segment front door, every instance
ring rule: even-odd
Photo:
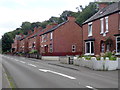
[[[48,46],[49,45],[45,46],[45,53],[48,53]]]

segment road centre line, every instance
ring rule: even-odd
[[[76,78],[68,75],[57,72],[49,70],[43,69],[39,69],[39,70],[44,72],[48,72],[62,76],[70,79],[76,79]]]
[[[27,62],[21,61],[19,62],[24,63],[25,63]]]
[[[37,67],[37,66],[32,64],[28,64],[28,65],[33,67]]]
[[[88,88],[94,90],[99,90],[95,88],[94,88],[91,86],[85,86]]]

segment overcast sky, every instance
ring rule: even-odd
[[[48,20],[51,16],[55,16],[59,17],[60,13],[61,15],[64,10],[66,10],[77,11],[76,7],[80,6],[78,5],[82,5],[84,6],[89,4],[89,2],[94,2],[94,0],[0,0],[0,9],[1,13],[0,18],[0,39],[2,35],[6,32],[8,32],[14,30],[19,27],[20,27],[20,26],[24,21],[35,22],[39,21],[40,22],[46,20]]]

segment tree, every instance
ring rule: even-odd
[[[27,33],[31,28],[31,23],[29,22],[23,22],[21,26],[21,30],[23,30],[24,34],[28,34]]]
[[[10,35],[7,34],[9,33],[5,33],[2,37],[2,50],[3,54],[5,52],[10,52],[11,48],[11,44],[13,43],[12,37],[11,39]]]

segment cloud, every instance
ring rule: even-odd
[[[21,23],[25,21],[34,22],[47,20],[52,16],[59,16],[59,14],[60,14],[65,10],[77,11],[76,8],[77,6],[82,5],[88,4],[89,2],[88,0],[84,1],[86,0],[1,0],[0,3],[0,9],[1,13],[0,18],[0,35],[6,32],[13,30],[16,30],[14,29],[20,27]],[[95,0],[91,0],[89,1],[93,1]]]

